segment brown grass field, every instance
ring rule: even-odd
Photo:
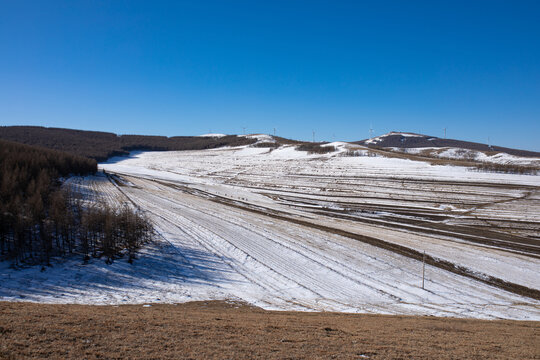
[[[154,305],[147,307],[139,305],[105,306],[71,305],[52,305],[0,302],[0,359],[38,358],[67,359],[249,359],[255,358],[276,359],[462,359],[540,359],[540,322],[516,321],[496,321],[427,317],[372,315],[360,315],[333,313],[271,312],[241,304],[214,301],[171,305]]]

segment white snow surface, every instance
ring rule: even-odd
[[[125,186],[117,186],[102,176],[73,179],[73,185],[96,201],[121,202],[132,201],[149,215],[158,232],[156,240],[142,249],[133,265],[122,258],[107,266],[101,259],[93,259],[85,266],[79,258],[56,262],[42,273],[37,266],[15,271],[6,263],[0,263],[0,300],[58,303],[111,304],[138,303],[173,303],[197,300],[241,300],[266,309],[424,315],[502,319],[540,320],[540,301],[521,296],[430,266],[426,266],[426,287],[422,290],[422,262],[350,238],[267,215],[273,213],[326,226],[334,226],[363,235],[376,237],[421,251],[486,274],[540,290],[539,261],[530,257],[435,236],[344,220],[319,217],[314,211],[325,208],[342,209],[350,202],[364,203],[363,194],[378,192],[381,196],[377,203],[388,204],[396,194],[405,200],[410,193],[418,202],[418,209],[455,213],[457,220],[464,211],[476,211],[475,203],[483,197],[511,196],[517,198],[516,208],[525,197],[520,191],[497,190],[500,183],[540,188],[539,176],[483,173],[460,167],[430,165],[424,162],[378,157],[344,157],[337,153],[317,155],[295,150],[293,145],[271,150],[246,146],[198,151],[164,152],[133,152],[130,157],[112,159],[100,165],[100,169],[123,176]],[[427,201],[432,191],[428,189],[387,188],[406,181],[427,183],[457,181],[462,184],[483,182],[497,186],[480,193],[477,186],[454,202],[455,193],[450,191],[434,204]],[[529,220],[538,221],[537,207]],[[238,206],[233,207],[215,199],[227,200]],[[344,203],[333,202],[336,194]],[[265,209],[254,213],[251,209]]]
[[[386,134],[375,137],[372,138],[365,141],[365,143],[370,144],[376,144],[381,141],[386,137],[395,135],[399,135],[405,137],[423,137],[423,135],[416,134],[412,133],[400,132],[395,132],[393,131]]]
[[[201,137],[212,137],[216,138],[228,136],[226,134],[214,133],[207,133],[209,134],[203,134],[198,136]]]
[[[255,139],[258,141],[256,142],[268,142],[275,143],[275,140],[273,136],[265,134],[250,134],[248,135],[240,135],[246,137],[246,138]]]

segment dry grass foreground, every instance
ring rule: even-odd
[[[359,315],[332,313],[272,312],[240,304],[213,301],[170,305],[153,305],[147,308],[140,305],[107,306],[57,305],[0,302],[0,358],[113,359],[198,359],[202,358],[237,359],[265,358],[294,359],[334,358],[353,359],[371,358],[376,359],[398,358],[431,359],[443,358],[466,359],[540,359],[540,323],[521,321],[490,321],[426,317],[371,315]]]

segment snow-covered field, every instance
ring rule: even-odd
[[[99,201],[132,202],[148,213],[158,232],[156,241],[143,249],[133,266],[121,259],[108,266],[98,259],[84,266],[78,258],[57,265],[41,273],[39,268],[13,270],[0,263],[0,299],[50,302],[108,304],[187,301],[213,299],[243,300],[266,309],[358,312],[540,320],[540,302],[434,266],[426,265],[425,289],[422,289],[422,262],[401,253],[358,239],[364,237],[418,251],[456,265],[481,278],[492,277],[519,286],[540,290],[540,176],[484,173],[462,167],[434,166],[424,162],[378,157],[347,157],[345,144],[334,144],[339,151],[323,155],[306,154],[286,145],[276,149],[250,147],[226,148],[201,151],[131,153],[130,157],[113,159],[99,166],[108,173],[115,173],[124,180],[120,184],[105,176],[70,180],[75,188]]]

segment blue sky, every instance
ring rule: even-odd
[[[309,140],[315,130],[317,140],[358,140],[368,137],[371,123],[377,135],[393,130],[418,132],[441,136],[445,127],[449,137],[495,144],[540,151],[540,1],[240,1],[18,1],[0,1],[0,125],[36,125],[108,131],[123,134],[193,135],[210,132],[230,133],[253,132],[272,133],[274,128],[279,136]]]

